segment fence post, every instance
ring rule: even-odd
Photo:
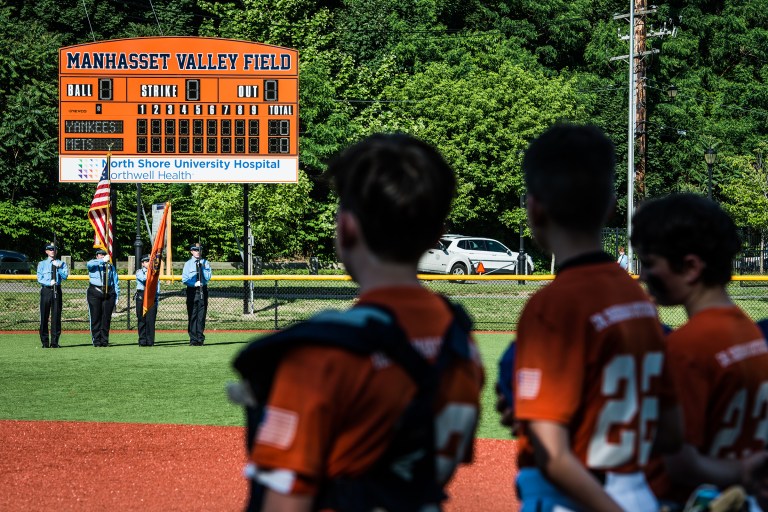
[[[259,256],[254,256],[253,273],[253,275],[261,275],[262,273],[262,258]]]
[[[310,275],[318,275],[319,273],[319,265],[318,258],[316,257],[310,257],[309,265],[310,269]]]
[[[127,297],[126,295],[127,303],[127,329],[130,330],[131,328],[131,282],[129,279],[127,282]],[[130,265],[129,268],[130,270]]]
[[[277,296],[278,288],[278,280],[276,279],[274,283],[274,324],[275,330],[278,330],[278,300]]]

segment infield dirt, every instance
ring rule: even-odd
[[[241,475],[245,459],[243,428],[187,425],[28,421],[0,420],[0,511],[150,511],[243,511],[248,484]],[[516,467],[516,447],[514,441],[482,439],[477,441],[475,463],[460,468],[449,489],[450,498],[445,507],[446,512],[514,512],[518,510],[513,484]]]

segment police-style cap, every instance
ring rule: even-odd
[[[202,250],[202,246],[198,244],[192,244],[190,247],[189,251],[200,251]]]
[[[97,255],[107,255],[107,253],[104,249],[100,248],[95,251],[96,256]]]
[[[53,244],[49,244],[45,246],[45,250],[55,250],[57,249],[55,245]]]
[[[141,262],[149,261],[150,260],[150,256],[146,254],[141,257]]]

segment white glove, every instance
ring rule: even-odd
[[[53,266],[58,268],[61,267],[63,262],[60,260],[53,260],[52,263]]]
[[[107,253],[107,255],[104,255],[102,259],[104,262],[108,262],[110,261],[110,257]]]
[[[54,279],[53,279],[50,281],[50,285],[53,286],[57,285],[56,284],[56,280]]]
[[[195,286],[195,287],[199,287],[203,285],[202,284],[201,281],[196,281]]]

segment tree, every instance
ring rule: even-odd
[[[39,23],[33,22],[17,24],[12,9],[0,3],[0,82],[0,109],[3,113],[0,123],[0,199],[13,202],[23,198],[32,198],[31,204],[37,205],[40,199],[51,196],[51,192],[56,188],[57,174],[57,93],[56,76],[58,56],[57,52],[61,39],[58,35],[50,33]]]
[[[455,66],[442,62],[429,64],[423,72],[415,74],[385,88],[382,96],[394,102],[374,103],[354,121],[361,131],[403,131],[435,144],[458,174],[458,192],[450,216],[451,225],[460,231],[477,232],[504,239],[509,230],[517,231],[519,221],[525,213],[520,210],[518,196],[524,191],[520,151],[549,125],[559,120],[584,121],[584,110],[577,103],[573,80],[567,77],[548,77],[540,69],[530,69],[511,63],[503,50],[488,54],[481,51],[476,54],[467,53]]]
[[[765,255],[766,237],[768,230],[768,167],[762,159],[768,149],[768,143],[762,142],[756,150],[757,158],[751,155],[747,156],[729,157],[727,164],[732,173],[728,180],[722,187],[722,195],[728,200],[723,205],[738,226],[745,227],[759,234],[760,255]],[[761,256],[759,271],[764,272],[763,260]]]

